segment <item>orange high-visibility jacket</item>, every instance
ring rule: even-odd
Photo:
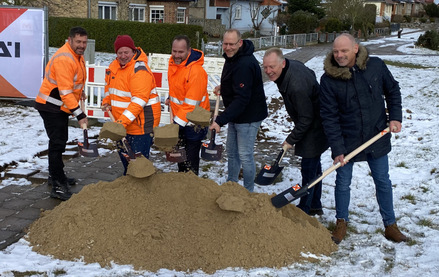
[[[86,71],[84,59],[82,55],[78,55],[73,51],[68,42],[59,48],[50,60],[45,69],[45,76],[36,99],[36,102],[44,105],[44,110],[59,112],[60,109],[65,112],[76,116],[78,120],[86,117],[79,106],[79,100],[83,91],[86,79]]]
[[[153,128],[160,124],[161,108],[160,99],[156,89],[155,79],[147,63],[148,61],[146,54],[138,46],[137,51],[132,60],[122,67],[117,59],[112,62],[106,72],[106,77],[105,96],[102,103],[111,105],[113,115],[117,121],[122,123],[130,135],[141,135],[153,132]]]
[[[210,111],[210,105],[207,88],[208,76],[203,67],[204,61],[204,53],[201,51],[196,49],[192,49],[186,60],[179,64],[175,64],[172,55],[169,61],[168,72],[169,98],[174,118],[173,120],[181,126],[185,126],[189,123],[185,115],[189,112],[192,112],[196,106],[200,106],[206,110]]]

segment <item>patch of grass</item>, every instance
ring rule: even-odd
[[[433,226],[433,224],[432,220],[424,219],[420,219],[416,224],[420,226],[431,227]]]
[[[411,204],[415,205],[416,203],[415,196],[412,194],[408,194],[401,197],[402,200],[408,200]]]
[[[384,258],[385,262],[385,265],[384,272],[388,273],[392,271],[392,270],[395,266],[394,260],[393,257],[386,257]]]
[[[418,69],[422,69],[435,68],[433,67],[429,67],[417,64],[415,64],[403,62],[396,61],[384,60],[384,62],[388,65],[390,65],[400,67],[409,68]]]
[[[432,173],[432,175],[438,172],[438,169],[437,168],[433,168],[430,172],[431,175]]]
[[[46,276],[48,275],[44,272],[32,271],[18,272],[20,271],[12,271],[13,276],[16,277],[25,277],[37,275],[40,276]]]
[[[408,168],[405,162],[403,161],[401,162],[400,162],[395,166],[400,167]]]
[[[201,169],[202,172],[208,172],[214,165],[213,163],[209,163],[204,165],[203,165]]]

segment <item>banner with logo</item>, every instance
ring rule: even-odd
[[[0,7],[0,97],[27,98],[35,98],[38,92],[43,79],[45,54],[44,21],[44,9],[28,8]]]

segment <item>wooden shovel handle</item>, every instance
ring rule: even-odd
[[[116,121],[110,109],[107,109],[107,113],[109,114],[111,120],[114,122]]]
[[[220,95],[217,95],[216,98],[215,108],[214,113],[213,120],[214,122],[218,114],[219,109]]]

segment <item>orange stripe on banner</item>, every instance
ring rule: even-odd
[[[153,72],[154,78],[155,76],[156,86],[158,87],[162,87],[162,73]]]
[[[1,75],[0,76],[0,96],[5,97],[12,97],[27,98],[26,96],[19,91],[12,85]]]
[[[5,29],[13,22],[25,12],[26,12],[27,9],[6,8],[0,8],[0,33]]]

